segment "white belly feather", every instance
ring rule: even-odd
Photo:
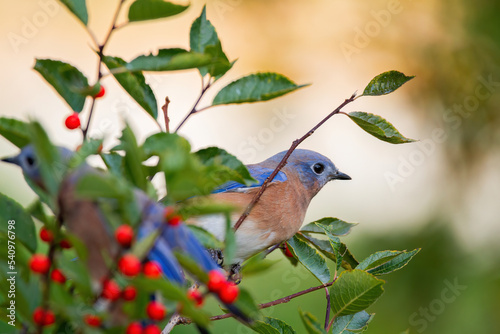
[[[236,251],[234,263],[240,263],[254,254],[270,246],[275,234],[269,230],[259,231],[256,227],[254,222],[247,218],[236,233]],[[214,214],[195,218],[189,222],[203,228],[213,234],[218,239],[224,241],[226,230],[226,221],[224,216],[220,214]],[[230,225],[234,226],[235,223],[239,216],[234,216]]]

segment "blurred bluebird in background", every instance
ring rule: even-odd
[[[82,178],[90,173],[102,173],[86,164],[82,164],[79,168],[65,176],[61,183],[57,199],[60,217],[67,229],[81,240],[87,248],[87,267],[94,284],[98,287],[109,272],[106,258],[116,258],[120,248],[113,236],[113,232],[110,227],[96,202],[76,197],[75,187]],[[160,232],[153,246],[147,255],[147,259],[158,263],[167,279],[179,284],[186,283],[182,268],[173,253],[177,251],[192,258],[205,272],[218,271],[223,275],[222,270],[185,224],[166,224],[166,207],[153,200],[140,190],[134,189],[134,202],[138,207],[140,213],[140,221],[136,237],[141,240],[156,231]],[[21,153],[14,157],[3,159],[3,161],[19,165],[22,169],[25,176],[44,189],[40,168],[35,150],[31,144],[22,149]],[[226,303],[226,307],[241,320],[248,321],[247,317],[234,306]],[[67,161],[74,153],[64,148],[59,148],[60,156]],[[115,312],[117,317],[124,316],[119,312]]]
[[[289,157],[285,166],[276,176],[270,184],[247,218],[236,232],[236,252],[234,264],[238,264],[253,255],[269,247],[290,239],[301,227],[310,201],[321,189],[325,184],[332,180],[350,180],[351,178],[337,169],[330,159],[314,151],[300,149],[296,149]],[[216,189],[210,197],[214,200],[231,203],[240,209],[233,213],[231,220],[234,225],[263,183],[272,173],[287,152],[283,151],[260,163],[248,165],[248,170],[258,183],[251,186],[246,186],[236,182],[229,182]],[[226,223],[223,215],[208,215],[189,219],[186,223],[196,225],[204,228],[220,239],[224,239]]]

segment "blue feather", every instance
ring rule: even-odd
[[[249,165],[248,169],[253,178],[255,178],[258,182],[249,186],[234,181],[228,182],[216,188],[212,193],[218,193],[230,191],[239,191],[244,189],[248,189],[260,187],[265,181],[272,173],[275,169],[261,167],[256,165]],[[276,182],[283,182],[287,180],[286,174],[280,170],[271,183]]]

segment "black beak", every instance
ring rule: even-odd
[[[332,179],[343,180],[351,180],[351,177],[348,175],[339,171],[337,171],[332,177]]]
[[[13,156],[15,157],[7,157],[2,159],[1,161],[14,164],[18,165],[18,161],[17,156]]]

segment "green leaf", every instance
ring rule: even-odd
[[[139,147],[136,140],[135,136],[131,128],[127,124],[123,130],[122,135],[120,139],[121,147],[125,152],[124,163],[123,167],[129,179],[133,185],[140,189],[145,190],[147,189],[147,182],[145,173],[142,164],[143,159],[144,161],[144,155],[142,151]]]
[[[28,145],[30,141],[28,127],[29,129],[29,124],[12,118],[0,117],[0,134],[8,140],[17,147],[22,148],[27,145]]]
[[[57,259],[59,266],[64,272],[67,278],[71,280],[73,284],[77,287],[79,292],[85,296],[89,297],[93,295],[92,290],[91,281],[88,269],[84,260],[80,258],[75,260],[75,252],[62,252]]]
[[[235,171],[222,164],[220,165],[212,164],[204,165],[196,155],[191,153],[191,148],[188,141],[176,134],[158,133],[147,138],[143,146],[143,150],[147,158],[153,155],[160,156],[159,168],[164,172],[167,188],[167,194],[168,200],[177,201],[184,200],[193,196],[208,195],[217,186],[231,180],[243,181],[241,176]]]
[[[0,193],[0,218],[2,222],[0,225],[0,231],[6,234],[9,240],[13,241],[14,243],[18,241],[24,244],[31,252],[35,252],[37,245],[36,233],[33,219],[31,217],[24,209],[21,205],[12,199]],[[3,245],[7,248],[6,244]],[[6,248],[4,251],[7,252]]]
[[[260,311],[257,305],[248,291],[240,285],[240,290],[239,295],[236,301],[232,305],[242,313],[252,320],[257,321],[261,321],[261,316]]]
[[[242,276],[247,277],[265,271],[273,266],[281,260],[270,260],[265,258],[264,251],[253,256],[244,262],[242,266]]]
[[[367,96],[375,96],[388,94],[394,91],[408,81],[414,78],[414,76],[407,76],[400,72],[396,71],[389,71],[381,74],[373,78],[364,90],[362,95]]]
[[[232,204],[225,202],[217,201],[209,198],[199,197],[193,197],[179,204],[178,213],[182,216],[187,218],[194,216],[199,216],[215,214],[221,214],[232,213],[238,208]],[[169,203],[163,203],[168,205]]]
[[[124,60],[118,57],[104,56],[103,61],[113,74],[113,75],[119,83],[138,104],[150,115],[156,120],[158,108],[155,96],[152,90],[148,84],[146,84],[144,75],[140,72],[131,72],[126,68],[127,64]]]
[[[36,59],[36,61],[34,69],[39,72],[42,76],[59,94],[75,112],[81,112],[85,103],[86,94],[83,94],[81,91],[88,87],[88,80],[77,68],[67,63],[49,59]]]
[[[275,318],[266,317],[261,321],[256,321],[252,327],[252,329],[258,333],[263,334],[296,334],[295,330],[289,325],[283,321]]]
[[[367,329],[368,324],[373,318],[375,314],[368,314],[365,310],[357,313],[349,315],[338,317],[334,320],[332,327],[332,334],[339,334],[358,333],[362,332]]]
[[[186,10],[190,5],[185,6],[174,4],[173,3],[161,0],[137,0],[133,2],[129,9],[128,18],[130,22],[134,22],[141,21],[159,19],[164,18],[176,15]]]
[[[88,15],[86,5],[86,1],[84,0],[58,0],[62,3],[81,21],[84,25],[87,25],[88,21]]]
[[[197,262],[192,259],[192,258],[185,254],[175,251],[174,254],[181,266],[193,275],[201,282],[205,284],[208,282],[208,274],[199,266]]]
[[[385,282],[362,270],[355,269],[351,271],[343,271],[330,288],[331,308],[335,317],[357,313],[366,309],[378,299],[382,294],[384,290],[382,286]]]
[[[330,226],[325,226],[319,225],[324,229],[327,236],[336,259],[336,269],[337,273],[339,271],[342,264],[343,259],[345,250],[343,249],[343,245],[338,237],[329,231],[334,229]]]
[[[222,249],[224,245],[222,245],[224,244],[209,232],[202,228],[198,226],[192,225],[187,225],[187,226],[198,240],[205,248],[214,249]]]
[[[98,154],[102,147],[103,139],[88,139],[83,142],[80,148],[71,158],[68,164],[69,164],[70,168],[75,168],[79,166],[84,163],[87,157],[91,155]]]
[[[100,155],[103,160],[110,173],[116,176],[121,177],[123,176],[123,156],[115,152],[111,152],[106,154],[102,153]]]
[[[123,183],[118,178],[111,174],[93,173],[89,173],[82,176],[78,179],[76,186],[76,192],[78,196],[89,199],[108,198],[118,198],[120,199],[127,198],[128,193],[123,186]]]
[[[337,262],[336,251],[332,247],[332,243],[328,240],[318,239],[311,236],[307,234],[302,234],[303,238],[313,245],[319,250],[326,256],[333,261]],[[347,270],[352,270],[358,265],[358,261],[357,261],[344,243],[341,243],[340,247],[338,250],[339,253],[342,254],[342,262],[341,266]]]
[[[225,227],[225,235],[224,240],[225,244],[224,251],[223,256],[224,254],[224,261],[226,261],[226,263],[232,263],[237,249],[235,234],[234,230],[231,226],[231,218],[229,214],[226,214],[225,217],[226,226]]]
[[[131,253],[138,257],[140,259],[144,259],[146,256],[151,250],[157,239],[160,234],[159,228],[136,242],[133,247],[131,251]]]
[[[233,180],[249,186],[257,182],[251,175],[245,165],[233,155],[222,149],[217,147],[207,147],[209,148],[202,149],[194,153],[201,161],[204,165],[222,165],[228,167],[233,170],[237,172],[240,177],[240,180]]]
[[[325,283],[329,282],[330,278],[330,272],[326,263],[326,259],[316,249],[311,246],[306,242],[302,240],[295,234],[288,242],[289,248],[299,261],[302,264],[317,278],[320,282]]]
[[[41,181],[51,198],[56,198],[59,188],[59,186],[68,168],[67,161],[61,157],[60,152],[50,141],[47,134],[41,125],[37,121],[30,123],[29,128],[30,140],[34,147],[41,176]]]
[[[317,319],[310,313],[308,312],[303,312],[303,311],[299,309],[299,313],[306,329],[308,334],[326,334],[326,331],[324,330],[322,325],[318,323]]]
[[[223,76],[232,66],[222,49],[221,43],[216,32],[215,28],[210,21],[206,19],[206,6],[204,6],[201,14],[192,24],[190,32],[190,47],[192,51],[209,55],[215,59],[219,59],[219,62],[207,67],[200,67],[199,69],[202,76],[209,74],[213,77]]]
[[[350,112],[347,116],[352,120],[359,126],[364,130],[375,137],[381,140],[394,144],[407,143],[415,141],[415,140],[407,138],[400,134],[396,128],[390,123],[386,120],[380,116],[369,113],[361,112]]]
[[[255,73],[239,79],[222,88],[213,100],[212,105],[231,104],[247,103],[270,100],[281,96],[303,87],[307,85],[297,85],[289,79],[282,75],[275,73]]]
[[[325,234],[325,231],[323,227],[329,227],[329,232],[334,235],[339,236],[344,236],[350,233],[352,228],[358,224],[356,223],[349,223],[339,219],[338,218],[326,217],[308,224],[301,228],[300,232],[314,233]]]
[[[172,49],[160,49],[156,55],[151,54],[149,55],[142,55],[134,59],[127,64],[126,68],[131,71],[170,71],[187,69],[196,68],[208,65],[215,61],[211,55],[195,52],[191,52],[178,48]]]
[[[420,250],[419,248],[412,251],[383,251],[377,252],[369,256],[361,262],[355,269],[359,269],[364,270],[374,275],[378,275],[387,274],[400,269],[406,265]]]

